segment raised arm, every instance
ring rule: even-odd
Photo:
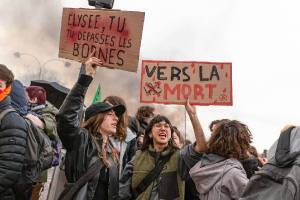
[[[196,107],[191,105],[190,104],[188,99],[185,106],[185,107],[191,121],[193,127],[196,140],[196,142],[195,151],[200,152],[206,152],[208,149],[205,138],[203,130],[200,122],[197,115]]]
[[[88,87],[92,81],[96,73],[96,68],[102,64],[101,60],[95,57],[89,57],[87,61],[83,65],[84,69],[82,74],[80,74],[78,79],[76,83],[71,90],[67,96],[56,117],[57,123],[57,130],[60,138],[63,144],[66,149],[72,149],[78,141],[79,136],[80,132],[80,113],[83,108],[84,98],[87,91]]]

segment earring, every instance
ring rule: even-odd
[[[150,132],[149,137],[151,140],[152,138],[152,134]]]

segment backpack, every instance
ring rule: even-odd
[[[54,155],[52,163],[52,167],[54,167],[58,166],[60,162],[62,157],[61,152],[62,148],[62,144],[57,132],[56,125],[55,128],[52,129],[50,135],[47,131],[44,131],[49,138],[50,138],[52,147],[54,150]],[[57,115],[53,112],[49,113],[45,113],[41,115],[43,120],[45,121],[46,119],[44,118],[49,118],[55,122],[56,124],[55,115]],[[45,124],[47,123],[46,121]]]
[[[27,129],[27,143],[25,153],[25,159],[23,165],[21,180],[20,181],[24,183],[32,183],[36,182],[41,172],[44,170],[51,168],[54,154],[54,149],[52,148],[51,141],[47,135],[40,129],[35,126],[29,119],[24,118],[26,123]],[[6,114],[12,112],[17,112],[11,108],[5,110],[1,112],[0,117],[0,123]]]
[[[55,167],[59,165],[62,159],[62,144],[58,136],[53,140],[51,140],[52,147],[54,150],[53,160],[52,163],[52,167]]]
[[[300,200],[300,160],[299,158],[300,152],[296,152],[290,153],[290,140],[291,132],[294,127],[292,127],[281,133],[280,137],[279,137],[275,155],[274,161],[265,165],[255,174],[251,178],[248,183],[240,200]]]

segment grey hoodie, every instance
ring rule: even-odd
[[[205,154],[201,160],[190,170],[190,175],[194,182],[199,193],[199,199],[204,200],[226,200],[239,199],[248,181],[246,174],[241,164],[238,160],[234,159],[224,159],[224,158],[214,154]]]

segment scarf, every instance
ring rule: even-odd
[[[0,102],[1,102],[10,94],[11,90],[11,86],[6,87],[3,91],[0,91]]]

